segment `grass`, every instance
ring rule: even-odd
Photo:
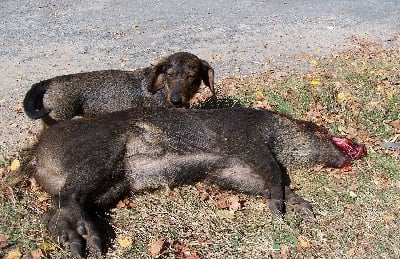
[[[328,57],[306,57],[314,67],[303,73],[278,69],[241,78],[226,78],[217,84],[223,106],[244,105],[282,111],[298,118],[310,120],[325,126],[335,133],[343,135],[366,144],[369,156],[356,162],[348,173],[332,169],[311,168],[290,172],[292,183],[297,192],[312,203],[316,214],[316,221],[311,223],[300,220],[289,210],[283,220],[273,219],[263,198],[237,194],[243,208],[236,211],[221,208],[199,198],[200,191],[204,188],[201,184],[137,195],[122,202],[109,213],[116,236],[112,247],[107,254],[107,258],[152,258],[149,249],[158,240],[162,240],[161,258],[400,258],[400,227],[398,223],[400,202],[400,151],[390,152],[378,146],[381,141],[391,139],[400,133],[400,129],[392,126],[392,122],[400,119],[400,54],[394,49],[388,49],[374,43],[353,39],[356,48],[347,50]],[[64,258],[70,256],[49,235],[39,220],[42,213],[50,207],[50,199],[32,181],[20,186],[11,188],[1,184],[0,195],[0,256],[8,256],[18,250],[22,256],[33,257],[38,254],[45,257]],[[0,178],[9,174],[10,161],[3,161],[1,165]]]

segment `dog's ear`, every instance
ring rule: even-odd
[[[204,60],[201,60],[202,66],[202,79],[206,86],[207,85],[209,87],[213,95],[215,95],[214,84],[214,72],[213,68],[209,65],[209,63]]]
[[[166,63],[166,59],[168,58],[162,58],[152,69],[150,75],[150,82],[148,86],[148,91],[152,93],[154,93],[163,88],[165,85],[164,80],[165,82],[165,73],[164,68]]]

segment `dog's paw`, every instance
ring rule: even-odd
[[[69,248],[73,256],[80,258],[85,256],[86,245],[94,254],[102,253],[103,246],[99,231],[96,227],[93,220],[81,205],[76,202],[70,202],[66,205],[45,213],[43,219],[46,224],[48,229],[57,239],[62,245]]]

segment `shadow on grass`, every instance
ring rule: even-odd
[[[190,108],[199,109],[211,109],[226,108],[241,107],[245,106],[244,101],[239,98],[232,96],[234,97],[223,97],[211,96],[202,102],[194,105]]]

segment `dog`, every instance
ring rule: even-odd
[[[104,247],[102,235],[93,220],[93,212],[108,210],[127,195],[158,188],[167,184],[172,187],[203,181],[229,189],[254,195],[262,195],[268,199],[269,208],[273,215],[283,216],[285,203],[293,207],[302,218],[314,218],[311,204],[293,192],[285,181],[286,170],[302,167],[308,167],[318,164],[337,168],[350,166],[353,160],[362,158],[366,153],[365,146],[354,143],[346,138],[334,136],[325,129],[310,122],[302,121],[277,112],[242,107],[210,110],[152,108],[137,108],[108,114],[95,118],[83,118],[65,121],[44,130],[35,148],[35,161],[37,165],[35,178],[53,198],[55,208],[45,215],[48,230],[64,244],[68,244],[73,256],[84,257],[86,244],[93,251],[102,251]]]
[[[198,91],[202,81],[208,86],[214,96],[214,70],[207,62],[190,53],[184,52],[178,52],[160,60],[156,65],[133,71],[107,70],[65,75],[42,81],[33,85],[24,98],[23,105],[25,113],[32,119],[42,119],[46,126],[54,125],[58,121],[70,119],[76,116],[95,117],[107,113],[135,107],[163,107],[167,106],[178,107],[189,107],[189,101]]]

